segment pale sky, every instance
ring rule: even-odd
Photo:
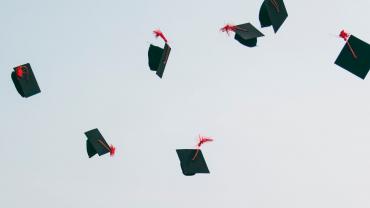
[[[257,18],[262,0],[230,0],[226,1],[196,0],[181,1],[167,0],[148,1],[96,0],[0,0],[0,93],[1,99],[0,118],[1,142],[0,207],[13,208],[99,208],[103,207],[152,208],[314,208],[368,208],[370,204],[370,79],[362,80],[333,64],[345,42],[337,37],[341,29],[345,29],[366,42],[370,42],[369,12],[370,0],[303,1],[299,0],[284,0],[289,16],[276,35],[270,27],[261,29]],[[190,177],[183,176],[175,149],[194,148],[198,134],[213,137],[215,141],[202,147],[211,174],[200,174]],[[160,28],[164,32],[172,49],[162,81],[149,69],[147,53],[150,43],[163,47],[163,40],[153,38],[152,30]],[[31,64],[42,92],[25,100],[18,94],[10,77],[13,67],[27,62]],[[258,39],[258,47],[252,48],[245,47],[218,30],[226,23],[241,24],[250,22],[266,36]],[[107,155],[88,159],[84,132],[97,127],[109,143],[116,146],[116,156],[112,158]]]

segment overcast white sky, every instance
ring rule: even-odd
[[[345,42],[335,36],[344,28],[364,41],[370,42],[369,12],[370,0],[309,0],[285,0],[289,17],[276,35],[271,27],[260,30],[266,35],[258,40],[258,48],[247,48],[218,30],[226,23],[240,24],[250,22],[259,29],[258,13],[262,0],[229,0],[225,1],[197,0],[180,1],[168,0],[147,1],[97,0],[2,0],[0,4],[0,133],[0,207],[13,208],[82,208],[118,207],[205,208],[272,208],[368,208],[370,204],[370,79],[362,80],[333,64]],[[193,148],[198,134],[214,137],[215,141],[202,146],[211,174],[183,177],[175,148]],[[163,47],[163,42],[153,37],[151,30],[161,28],[169,40],[172,50],[162,81],[148,67],[147,52],[150,42]],[[24,100],[17,92],[10,77],[13,66],[30,62],[41,88],[42,93]],[[111,159],[108,155],[87,159],[84,132],[97,127],[110,144],[117,146],[116,156]]]

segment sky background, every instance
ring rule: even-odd
[[[289,16],[276,35],[271,27],[260,29],[266,36],[258,39],[258,47],[252,48],[245,47],[218,30],[226,23],[240,24],[250,22],[260,30],[258,15],[262,0],[229,0],[225,1],[203,0],[176,1],[172,0],[143,1],[101,0],[0,0],[0,153],[0,207],[15,208],[82,208],[118,207],[141,208],[145,207],[162,208],[226,208],[313,208],[368,208],[370,204],[370,81],[361,79],[333,64],[345,42],[336,36],[342,28],[370,43],[369,11],[370,0],[310,0],[284,0]],[[195,147],[198,134],[213,137],[215,141],[204,145],[202,149],[211,173],[189,177],[183,176],[175,149]],[[30,62],[42,92],[25,100],[17,93],[10,76],[14,66]],[[162,81],[149,69],[147,53],[150,43],[163,47],[162,40],[154,38],[152,31],[159,28],[164,32],[172,49]],[[117,150],[114,158],[108,156],[87,158],[84,132],[98,127],[109,144],[115,145]]]

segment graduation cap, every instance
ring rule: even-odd
[[[35,76],[29,63],[22,65],[12,68],[15,70],[11,73],[11,77],[16,89],[21,96],[27,98],[36,94],[40,93],[41,91],[36,80]]]
[[[265,35],[258,30],[250,23],[245,23],[247,24],[235,25],[228,24],[224,26],[224,27],[220,29],[222,32],[226,32],[228,35],[230,31],[236,32],[234,38],[242,44],[249,47],[255,47],[257,43],[257,38],[260,37],[264,36]]]
[[[156,37],[160,37],[165,41],[165,45],[163,49],[157,46],[155,46],[151,44],[149,48],[148,54],[149,64],[150,70],[155,71],[157,75],[161,78],[162,78],[167,62],[171,49],[169,45],[166,43],[168,42],[163,33],[159,30],[155,30],[154,33]]]
[[[261,27],[267,27],[272,25],[273,28],[275,33],[277,32],[288,16],[288,14],[284,4],[283,0],[264,0],[264,1],[261,6],[259,14],[259,18],[261,25]]]
[[[364,80],[366,76],[370,69],[370,45],[367,43],[354,36],[349,34],[342,29],[339,36],[345,40],[346,42],[335,62],[335,64],[343,68]]]
[[[207,142],[212,141],[214,140],[209,138],[199,136],[199,142],[196,149],[177,149],[176,151],[179,158],[182,171],[185,176],[192,176],[198,173],[210,173],[203,155],[201,149],[200,151],[200,147],[203,143]]]
[[[87,147],[87,151],[89,158],[93,157],[96,153],[100,156],[101,156],[109,152],[112,157],[115,153],[115,147],[112,145],[109,146],[102,135],[101,134],[98,129],[92,129],[92,130],[85,132],[86,137],[88,138],[86,142]]]

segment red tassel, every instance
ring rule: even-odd
[[[197,147],[201,148],[200,147],[201,145],[207,142],[211,142],[214,140],[212,138],[208,137],[201,137],[199,134],[199,141],[197,145]]]
[[[343,30],[342,30],[339,35],[339,36],[345,40],[346,41],[347,41],[350,35],[346,32]]]
[[[27,78],[28,81],[29,77],[28,68],[25,66],[18,66],[17,68],[16,66],[15,73],[18,79],[24,78],[22,77],[25,75],[27,75],[26,79]]]
[[[165,42],[166,44],[168,41],[162,32],[158,29],[156,30],[153,31],[153,32],[156,38],[161,37]]]
[[[192,160],[196,160],[195,159],[197,156],[200,149],[201,145],[207,142],[212,142],[213,140],[212,138],[208,137],[203,137],[199,135],[199,141],[197,145],[197,149],[195,154],[192,159]]]
[[[350,36],[350,34],[346,32],[343,30],[342,30],[339,35],[339,37],[345,39],[343,40],[347,42],[346,43],[350,51],[351,52],[354,59],[357,59],[357,56],[353,49],[348,41],[348,40]]]
[[[22,78],[24,73],[23,68],[22,66],[17,66],[19,67],[16,67],[15,73],[18,78]]]
[[[112,158],[115,154],[116,148],[112,145],[110,145],[110,151],[109,149],[110,153],[110,155]]]
[[[231,24],[227,24],[219,30],[222,32],[226,32],[229,36],[229,32],[235,32],[237,30],[237,26]]]

